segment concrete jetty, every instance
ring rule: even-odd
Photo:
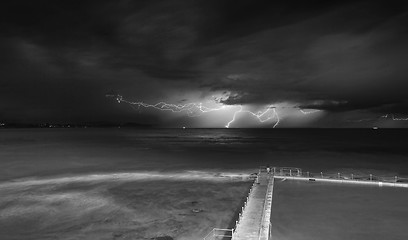
[[[258,175],[257,183],[253,187],[244,208],[239,220],[237,223],[235,230],[232,236],[232,240],[266,240],[270,239],[271,228],[270,219],[271,215],[272,203],[273,187],[274,179],[272,175],[265,172],[261,171]]]

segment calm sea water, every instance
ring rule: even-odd
[[[78,173],[83,172],[106,172],[144,170],[167,171],[196,170],[208,169],[233,171],[238,170],[250,171],[256,169],[261,165],[271,165],[300,167],[310,171],[323,171],[355,169],[381,171],[390,174],[408,175],[408,131],[403,129],[382,129],[378,130],[364,129],[185,129],[156,129],[152,130],[126,129],[28,129],[10,130],[0,130],[0,180],[5,180],[23,177]]]
[[[341,240],[345,239],[362,240],[399,240],[408,239],[408,209],[407,205],[408,195],[408,189],[402,189],[398,188],[355,185],[298,181],[283,181],[275,181],[272,213],[272,229],[273,239],[282,240]]]
[[[373,173],[386,176],[408,176],[408,131],[399,129],[187,129],[121,129],[0,129],[0,239],[157,239],[161,236],[182,240],[201,239],[213,227],[229,228],[241,205],[250,184],[240,175],[255,172],[262,165],[299,167],[312,172],[335,172]],[[290,205],[286,198],[291,196],[291,186],[283,189],[276,203],[283,203],[279,209],[282,214],[294,205],[298,207],[296,198]],[[277,230],[283,240],[287,233],[281,224]],[[335,227],[340,221],[335,221],[329,229],[347,227],[349,222]],[[297,229],[293,236],[302,236],[304,229]],[[360,205],[350,205],[350,210],[358,212]],[[311,218],[314,224],[321,224],[319,218]],[[285,220],[290,224],[297,226],[296,221]],[[323,204],[331,199],[322,197]],[[365,219],[371,219],[366,210]],[[348,194],[346,190],[342,197],[347,198]],[[393,201],[381,198],[384,203]],[[408,195],[398,192],[398,197]],[[394,195],[387,195],[391,200]],[[372,207],[379,207],[377,202]]]

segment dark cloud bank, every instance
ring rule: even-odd
[[[294,1],[118,1],[10,1],[1,5],[0,63],[0,118],[4,121],[69,121],[73,122],[96,121],[115,121],[160,122],[159,117],[145,114],[135,114],[132,109],[103,97],[106,92],[114,90],[131,99],[149,102],[160,100],[176,100],[175,94],[198,93],[197,97],[208,95],[215,91],[230,93],[220,101],[227,105],[244,104],[267,104],[277,102],[291,102],[300,107],[327,110],[330,116],[318,123],[322,126],[347,126],[345,120],[365,116],[371,118],[387,113],[404,115],[408,113],[407,79],[408,75],[408,4],[404,1],[303,1],[299,4]]]

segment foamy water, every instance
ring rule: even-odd
[[[213,181],[217,182],[222,181],[249,181],[249,174],[236,172],[215,172],[193,171],[188,171],[176,173],[151,171],[145,172],[137,172],[102,174],[91,174],[72,176],[45,178],[18,179],[11,181],[0,183],[0,190],[4,188],[14,188],[34,186],[45,185],[67,184],[72,183],[81,183],[116,182],[141,181],[141,180],[146,181],[150,180],[153,181],[157,180],[178,181]]]

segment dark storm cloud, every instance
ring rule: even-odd
[[[325,99],[329,102],[347,102],[347,104],[331,105],[323,104],[320,108],[331,110],[345,110],[371,108],[376,107],[393,102],[397,104],[407,98],[404,89],[408,75],[407,69],[403,66],[408,56],[406,22],[407,24],[407,13],[405,4],[388,5],[374,2],[362,2],[340,7],[313,18],[285,26],[269,29],[235,41],[230,41],[229,45],[233,50],[226,50],[217,60],[217,65],[224,67],[226,73],[235,68],[235,77],[232,79],[228,77],[217,79],[211,84],[214,89],[223,89],[235,92],[233,96],[227,102],[231,104],[241,104],[243,98],[256,102],[260,100],[280,101],[289,100],[307,103],[313,100],[320,100]],[[228,49],[226,45],[221,48]]]
[[[215,91],[228,93],[218,102],[228,105],[243,104],[267,104],[277,102],[292,102],[304,108],[313,108],[339,112],[358,110],[377,112],[388,111],[403,113],[408,101],[405,91],[408,72],[406,65],[408,61],[408,14],[406,1],[287,1],[127,1],[78,1],[12,1],[1,4],[0,64],[1,118],[14,120],[81,119],[88,120],[135,119],[132,113],[106,101],[103,94],[112,89],[126,96],[145,101],[165,100],[170,93],[198,91],[210,95]]]

